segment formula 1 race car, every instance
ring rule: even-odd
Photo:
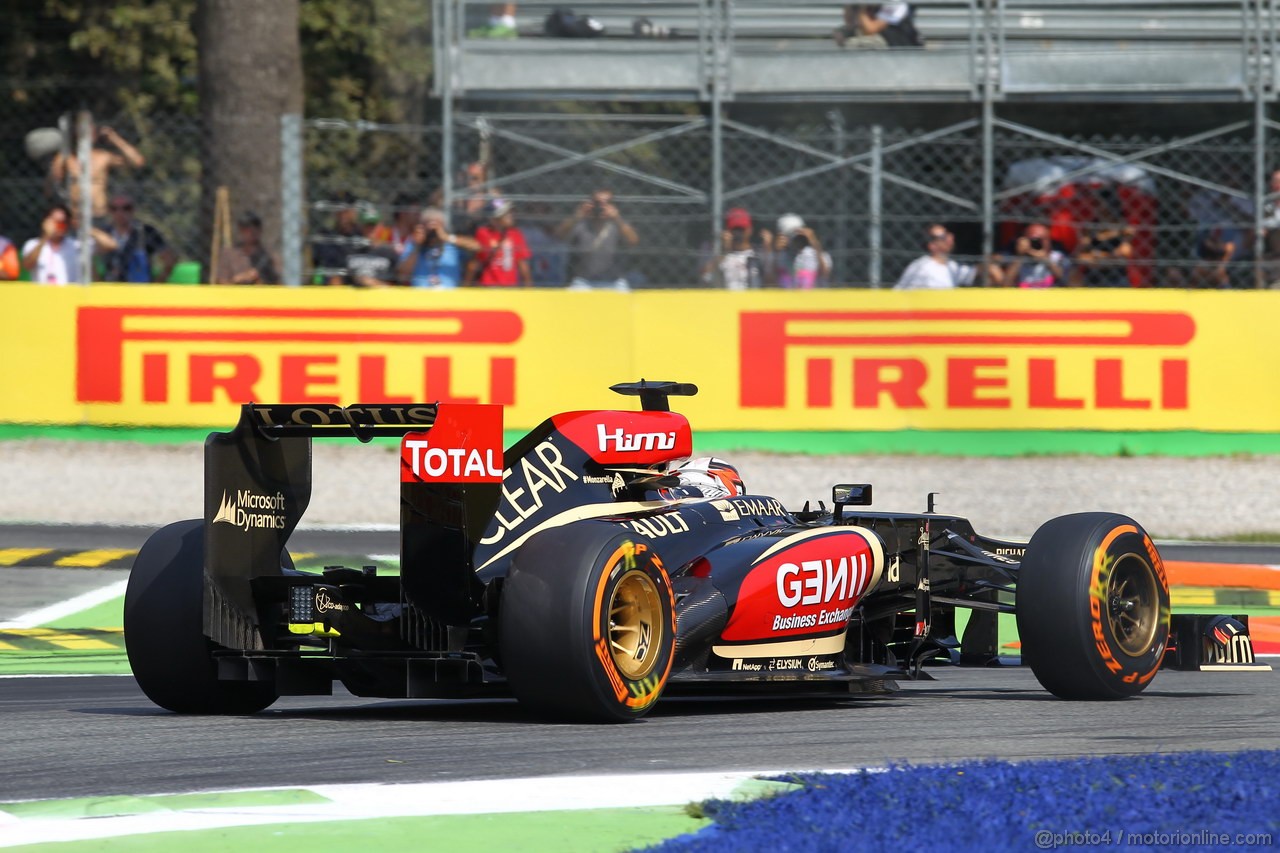
[[[283,695],[329,694],[336,679],[355,695],[397,698],[511,696],[542,717],[623,721],[643,716],[666,691],[838,694],[888,691],[927,662],[986,665],[997,661],[996,616],[1015,612],[1024,661],[1048,691],[1065,699],[1117,699],[1142,692],[1178,642],[1171,626],[1169,587],[1161,557],[1143,528],[1124,515],[1085,513],[1051,519],[1026,544],[981,536],[961,517],[932,513],[872,512],[870,484],[836,484],[831,506],[790,511],[764,494],[698,495],[677,487],[669,463],[692,455],[692,434],[686,418],[670,411],[669,397],[697,393],[689,383],[643,382],[612,386],[620,394],[640,397],[642,411],[579,411],[554,416],[502,452],[502,407],[469,404],[324,406],[245,405],[238,426],[205,441],[205,517],[167,525],[150,537],[137,556],[127,587],[124,627],[128,656],[139,685],[154,703],[178,713],[254,713]],[[310,499],[312,437],[400,437],[401,554],[399,576],[368,566],[296,571],[286,546]],[[1187,623],[1185,646],[1198,655],[1202,622]],[[970,613],[957,639],[957,609]]]

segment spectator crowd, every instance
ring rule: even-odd
[[[401,194],[394,200],[389,223],[375,204],[345,194],[334,203],[333,224],[312,236],[313,283],[375,288],[401,285],[418,288],[448,289],[470,286],[569,286],[575,289],[606,288],[628,290],[635,275],[627,269],[626,251],[641,244],[641,236],[615,204],[612,190],[600,187],[577,205],[572,214],[551,228],[541,224],[550,215],[544,205],[529,205],[540,214],[531,224],[521,224],[519,208],[510,200],[485,189],[487,169],[479,162],[470,164],[463,172],[464,185],[457,201],[446,211],[437,192],[421,207],[412,196]]]
[[[609,187],[598,187],[564,214],[532,201],[522,208],[497,192],[485,162],[472,162],[461,171],[459,194],[446,208],[440,190],[423,200],[402,191],[385,208],[345,193],[325,206],[333,220],[309,238],[308,284],[371,289],[541,286],[625,290],[648,283],[634,261],[647,248],[643,227],[636,227]],[[990,256],[957,255],[957,236],[945,222],[930,223],[920,236],[921,254],[906,264],[896,279],[895,288],[937,290],[976,286],[1023,288],[1159,286],[1205,288],[1280,286],[1280,172],[1272,172],[1261,212],[1262,238],[1248,225],[1256,214],[1251,197],[1204,188],[1188,199],[1185,213],[1196,229],[1193,257],[1156,268],[1153,259],[1135,254],[1139,229],[1123,213],[1113,189],[1098,196],[1098,222],[1073,224],[1065,240],[1061,222],[1024,220]],[[19,242],[0,235],[0,279],[59,285],[83,280],[85,256],[92,264],[87,277],[95,281],[141,283],[170,281],[180,260],[160,225],[146,217],[131,194],[110,189],[113,172],[145,166],[145,156],[113,129],[97,129],[90,152],[90,225],[83,233],[77,223],[82,168],[74,155],[59,153],[49,163],[50,202],[30,237]],[[770,287],[805,290],[858,280],[851,270],[841,279],[822,235],[793,212],[763,222],[742,206],[726,211],[719,233],[702,245],[688,277],[707,287],[740,290]],[[262,218],[243,210],[235,221],[235,243],[215,251],[201,279],[218,284],[280,284],[284,267],[277,251],[264,242]],[[875,47],[863,38],[909,21],[891,4],[879,7],[882,27],[869,20],[865,8],[850,6],[836,40],[850,47]]]

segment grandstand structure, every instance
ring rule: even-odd
[[[924,48],[841,50],[832,39],[843,4],[728,0],[587,0],[572,7],[604,24],[604,35],[592,38],[550,38],[543,23],[563,2],[519,3],[516,38],[484,38],[489,2],[434,0],[435,93],[441,105],[444,194],[448,205],[465,192],[492,190],[536,204],[567,204],[596,181],[617,187],[620,203],[665,222],[680,219],[690,230],[715,233],[727,207],[746,206],[767,218],[798,207],[802,198],[821,197],[804,215],[826,224],[849,281],[878,286],[896,275],[892,262],[916,250],[913,227],[932,219],[972,223],[976,254],[999,249],[1002,223],[1022,221],[1014,203],[1043,183],[1025,163],[1060,158],[1054,181],[1146,181],[1180,206],[1194,193],[1211,193],[1232,202],[1260,260],[1269,171],[1276,169],[1274,106],[1280,87],[1279,0],[923,0],[913,5]],[[1009,120],[1027,103],[1060,104],[1062,112],[1084,112],[1096,105],[1230,105],[1231,121],[1153,140],[1106,144]],[[875,105],[949,117],[923,129],[849,123],[849,107],[866,112]],[[1185,256],[1198,223],[1165,217],[1151,225]],[[482,184],[463,188],[462,165],[476,158],[500,165]],[[654,151],[682,144],[686,171]],[[792,133],[793,125],[816,122],[826,127],[824,133]],[[756,148],[747,168],[735,159],[748,141]],[[931,163],[906,165],[913,153],[928,150]],[[590,124],[595,135],[573,132]]]
[[[841,19],[841,3],[786,3],[755,0],[596,0],[576,7],[606,26],[602,38],[545,38],[543,19],[563,2],[519,3],[518,40],[474,38],[477,15],[490,4],[473,0],[437,0],[436,55],[447,62],[437,80],[438,95],[564,100],[568,98],[721,101],[752,99],[863,100],[873,98],[977,101],[1015,97],[1088,93],[1100,97],[1174,95],[1251,99],[1259,86],[1275,92],[1275,4],[1260,0],[1142,0],[1118,3],[1084,0],[924,0],[914,5],[918,29],[927,36],[927,48],[904,57],[899,51],[832,54],[831,32]],[[633,24],[643,17],[667,35],[638,38]]]

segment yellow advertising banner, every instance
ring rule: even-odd
[[[463,400],[504,404],[508,428],[529,428],[557,411],[628,406],[607,385],[642,378],[696,382],[702,393],[678,404],[698,428],[713,430],[1087,429],[1270,432],[1280,429],[1280,383],[1273,381],[1269,356],[1280,321],[1280,292],[966,290],[940,293],[851,290],[806,292],[655,291],[631,293],[485,289],[451,291],[125,286],[53,287],[10,285],[0,288],[0,349],[5,367],[0,384],[0,422],[198,427],[233,423],[237,404],[250,401],[325,405]]]

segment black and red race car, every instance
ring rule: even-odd
[[[206,439],[205,517],[162,527],[141,548],[130,576],[125,605],[125,642],[136,681],[156,704],[179,713],[253,713],[282,695],[329,694],[336,679],[355,695],[398,698],[512,695],[540,716],[623,721],[642,716],[668,691],[856,694],[892,690],[898,678],[919,676],[923,662],[987,665],[998,661],[997,614],[1015,612],[1024,659],[1045,689],[1065,699],[1116,699],[1142,692],[1164,663],[1199,669],[1210,652],[1218,664],[1251,663],[1246,626],[1225,617],[1171,617],[1169,586],[1160,554],[1140,525],[1121,514],[1083,513],[1049,520],[1026,544],[981,536],[965,518],[935,513],[871,512],[871,485],[836,484],[831,506],[790,510],[768,495],[690,496],[675,488],[668,466],[693,452],[687,418],[670,410],[670,397],[697,393],[689,383],[643,382],[615,385],[612,390],[641,399],[641,411],[578,411],[553,416],[503,452],[501,406],[456,404],[325,406],[245,405],[235,429]],[[330,436],[400,437],[401,549],[399,575],[370,566],[295,571],[286,544],[311,499],[311,439]],[[956,611],[969,612],[958,633]]]

